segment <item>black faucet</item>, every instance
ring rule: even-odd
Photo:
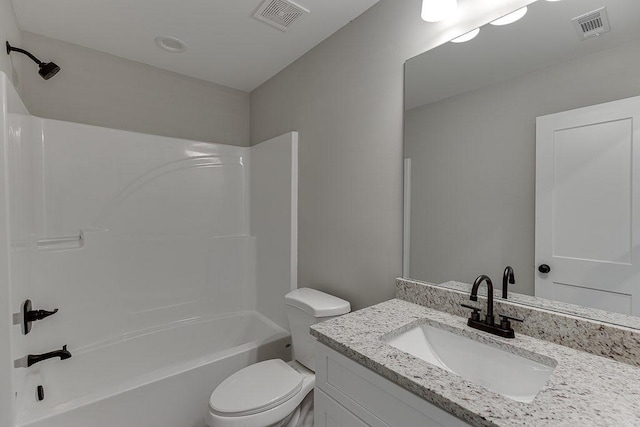
[[[511,266],[507,266],[504,271],[503,275],[502,290],[502,297],[503,299],[507,299],[508,289],[508,283],[513,284],[515,284],[515,280],[514,271],[512,267]]]
[[[494,292],[493,285],[491,280],[488,276],[484,275],[479,275],[475,280],[471,291],[470,300],[477,301],[477,292],[480,285],[485,280],[487,285],[488,290],[487,299],[487,313],[485,319],[485,323],[488,325],[493,325],[494,323],[493,305],[494,301]]]
[[[67,349],[67,345],[64,345],[62,349],[49,352],[37,355],[29,354],[27,357],[27,367],[28,367],[34,364],[50,358],[58,357],[62,360],[64,360],[72,357],[71,353]]]
[[[491,279],[485,275],[480,275],[475,280],[471,291],[470,300],[477,301],[477,291],[482,282],[486,282],[488,290],[487,297],[487,313],[484,321],[480,320],[479,309],[477,308],[462,304],[463,307],[471,308],[473,312],[468,320],[467,325],[471,327],[503,337],[508,338],[515,338],[514,330],[511,327],[510,320],[513,320],[522,322],[523,320],[504,315],[500,315],[501,321],[499,325],[494,322],[493,304],[494,302],[494,289]]]

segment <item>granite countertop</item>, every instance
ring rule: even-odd
[[[466,319],[398,299],[394,299],[353,313],[312,326],[311,334],[324,344],[408,390],[473,425],[482,426],[627,426],[640,425],[640,368],[520,334],[514,339],[505,339],[470,328],[466,325]],[[518,402],[485,389],[454,374],[383,343],[382,339],[404,331],[422,322],[436,324],[445,329],[546,364],[556,364],[554,371],[544,387],[531,403]]]
[[[640,317],[622,314],[578,305],[512,292],[509,292],[509,302],[565,314],[584,317],[592,320],[635,329],[640,329]],[[442,287],[467,293],[471,291],[473,285],[454,281],[450,281],[440,284],[429,284],[432,286]],[[481,287],[477,294],[486,296],[486,287]],[[407,280],[400,278],[400,281],[407,283]]]

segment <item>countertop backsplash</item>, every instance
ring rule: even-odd
[[[578,350],[605,357],[634,366],[640,366],[640,330],[638,330],[589,319],[518,304],[496,297],[494,301],[494,312],[497,319],[499,313],[525,320],[521,323],[512,321],[512,327],[516,332]],[[457,316],[468,317],[470,310],[461,306],[462,303],[480,307],[484,313],[486,305],[486,297],[478,295],[478,302],[470,302],[469,295],[470,284],[455,283],[460,286],[444,287],[427,283],[398,278],[396,282],[396,298],[449,313]]]

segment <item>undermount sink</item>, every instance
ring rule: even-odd
[[[554,367],[514,354],[428,324],[422,324],[386,340],[387,344],[455,374],[469,381],[514,400],[527,403],[532,402],[539,391],[543,388],[553,371]]]

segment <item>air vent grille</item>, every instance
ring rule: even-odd
[[[305,15],[310,11],[289,0],[266,0],[258,9],[253,16],[258,19],[275,27],[283,31],[287,31],[293,23]]]
[[[602,34],[610,31],[610,27],[607,12],[605,7],[592,11],[572,19],[573,24],[580,40],[585,40],[589,38],[598,36]]]

